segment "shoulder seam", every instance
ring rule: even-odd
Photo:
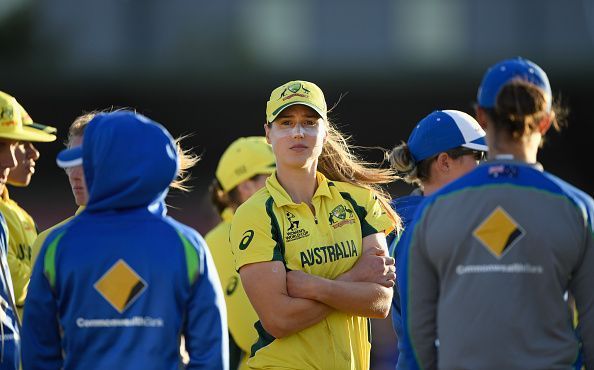
[[[66,230],[62,230],[47,247],[45,252],[43,264],[44,270],[44,274],[48,280],[52,289],[55,289],[56,285],[56,253],[58,246],[59,242],[66,232]]]
[[[173,225],[172,226],[180,239],[182,246],[184,250],[184,255],[186,262],[186,268],[188,276],[188,282],[190,286],[194,285],[198,279],[202,268],[199,255],[195,247],[186,237],[182,232]]]
[[[265,203],[266,212],[270,219],[271,231],[271,235],[272,239],[276,242],[276,244],[273,250],[272,261],[282,261],[286,268],[285,253],[285,247],[284,242],[283,235],[281,231],[280,226],[272,208],[274,204],[273,196],[269,196]]]

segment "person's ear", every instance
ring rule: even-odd
[[[237,185],[237,189],[239,196],[240,199],[242,203],[250,197],[253,192],[252,189],[253,185],[251,181],[247,180]]]
[[[552,112],[544,117],[538,124],[538,128],[539,132],[542,136],[544,136],[550,128],[553,122],[554,118],[554,112]]]
[[[268,123],[266,123],[264,124],[265,134],[266,140],[268,144],[272,144],[271,143],[269,136],[270,127]]]
[[[444,152],[441,152],[437,157],[435,161],[436,163],[437,169],[441,172],[445,173],[449,172],[450,168],[450,159],[449,155]]]

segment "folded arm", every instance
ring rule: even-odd
[[[279,261],[271,261],[248,264],[242,267],[239,272],[243,285],[252,305],[256,311],[265,330],[276,338],[281,338],[300,331],[323,320],[333,310],[329,306],[313,300],[289,296],[287,289],[287,275],[284,264]]]
[[[317,301],[340,311],[359,316],[375,318],[386,318],[390,308],[395,277],[394,268],[394,261],[388,254],[384,235],[380,232],[363,238],[363,253],[353,268],[336,279],[332,280],[298,271],[292,271],[287,274],[287,283],[289,294],[293,297],[303,298]]]

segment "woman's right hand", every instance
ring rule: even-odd
[[[347,272],[339,277],[340,280],[362,282],[369,282],[376,283],[388,288],[394,287],[395,281],[395,260],[391,257],[385,254],[385,250],[379,247],[370,247],[365,250],[360,257],[355,265]]]

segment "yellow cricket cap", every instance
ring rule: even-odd
[[[223,190],[227,192],[234,188],[241,183],[258,174],[270,174],[274,172],[275,168],[275,158],[271,147],[266,141],[264,137],[259,136],[257,137],[243,137],[236,140],[226,149],[219,161],[216,171],[216,177]]]
[[[15,98],[5,93],[0,91],[0,139],[6,139],[36,142],[51,142],[56,140],[56,136],[41,130],[33,128],[28,125],[23,125],[23,113],[24,109],[20,105]]]
[[[325,120],[327,119],[327,107],[323,92],[317,85],[311,82],[297,80],[288,82],[272,91],[266,110],[267,122],[271,122],[275,120],[279,113],[289,106],[300,104],[307,106],[313,109]]]

